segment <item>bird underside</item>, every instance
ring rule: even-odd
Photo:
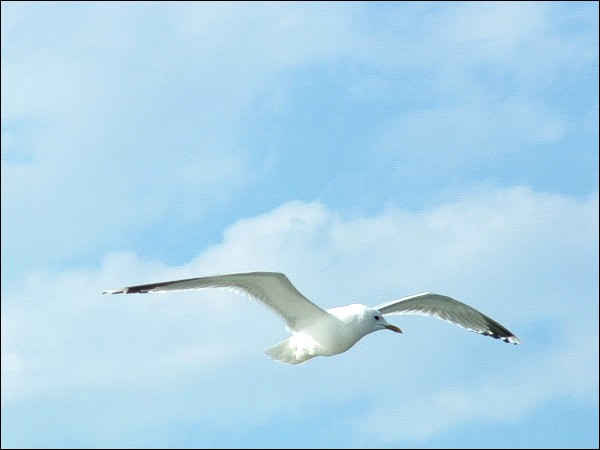
[[[267,348],[263,351],[270,357],[280,362],[293,365],[301,364],[316,356],[328,356],[326,348],[306,333],[300,332],[296,332],[287,339],[277,344]]]

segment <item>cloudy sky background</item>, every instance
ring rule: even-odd
[[[2,2],[2,447],[477,447],[598,447],[598,3],[583,3],[28,3]],[[243,297],[218,291],[123,297],[101,296],[104,289],[170,279],[249,270],[283,270],[302,292],[324,308],[355,302],[373,304],[426,290],[449,295],[473,305],[514,331],[524,344],[512,347],[427,317],[393,318],[405,334],[375,333],[346,353],[293,367],[272,362],[261,350],[285,338],[284,324],[263,307]]]

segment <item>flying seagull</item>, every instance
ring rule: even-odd
[[[347,351],[363,337],[375,331],[387,329],[402,334],[401,329],[387,322],[385,317],[392,315],[422,315],[433,316],[460,326],[469,330],[514,344],[520,344],[519,339],[505,327],[470,306],[446,296],[430,293],[422,293],[380,304],[373,308],[360,304],[352,304],[324,310],[303,296],[283,273],[269,272],[250,272],[186,279],[133,286],[102,292],[113,294],[127,294],[189,290],[208,288],[225,288],[254,298],[272,310],[284,320],[292,334],[289,338],[264,350],[266,354],[281,362],[294,365],[302,363],[316,356],[331,356]]]

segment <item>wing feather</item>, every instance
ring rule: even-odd
[[[322,320],[331,318],[330,314],[310,301],[300,293],[284,274],[273,272],[250,272],[177,280],[126,287],[121,289],[102,292],[106,293],[117,294],[123,293],[128,294],[138,293],[165,292],[211,288],[222,288],[232,290],[249,296],[257,300],[279,315],[286,323],[291,330],[298,331]]]
[[[447,296],[429,293],[422,293],[381,304],[374,307],[384,315],[419,315],[432,316],[460,326],[469,330],[514,344],[520,344],[519,340],[513,333],[497,322],[472,307]]]

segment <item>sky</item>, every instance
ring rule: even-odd
[[[598,2],[273,3],[1,2],[1,327],[2,448],[179,447],[577,448],[598,447],[599,204],[598,199]],[[324,308],[353,303],[375,304],[426,291],[452,296],[484,312],[515,333],[523,344],[508,345],[429,317],[391,317],[405,333],[371,333],[346,353],[290,367],[272,360],[262,351],[288,336],[282,321],[261,305],[235,293],[212,290],[141,296],[102,296],[104,290],[145,283],[242,271],[283,271],[304,295]]]

